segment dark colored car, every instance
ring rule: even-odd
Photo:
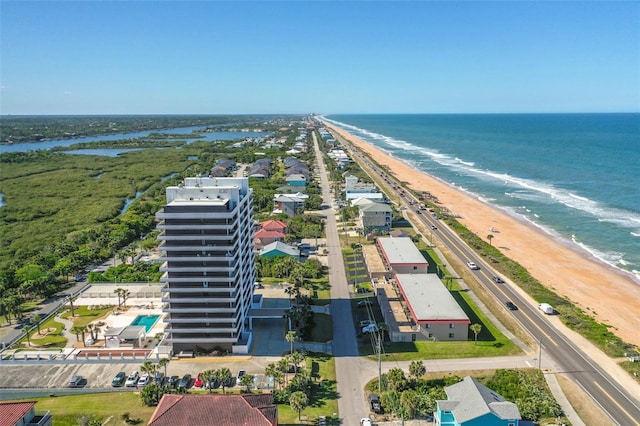
[[[183,388],[185,389],[189,387],[192,377],[190,374],[185,374],[182,378],[178,383],[177,387],[179,388]]]
[[[518,310],[517,306],[510,301],[506,301],[505,304],[505,305],[508,309],[513,311]]]
[[[112,387],[120,387],[124,385],[126,379],[126,375],[125,372],[120,372],[113,378],[112,383]]]
[[[501,284],[505,282],[498,276],[493,276],[492,279],[495,283]]]
[[[180,380],[180,377],[176,375],[172,376],[167,380],[167,383],[170,387],[175,388],[176,388]]]
[[[379,396],[373,393],[369,395],[369,400],[371,409],[374,413],[379,414],[383,412]]]

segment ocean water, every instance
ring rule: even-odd
[[[600,261],[626,272],[640,284],[640,113],[621,114],[556,114],[406,115],[327,115],[325,119],[413,166],[508,212],[535,225],[564,243],[588,252]]]

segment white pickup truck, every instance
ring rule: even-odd
[[[546,303],[542,303],[539,305],[539,309],[544,313],[548,315],[552,315],[555,312],[553,308],[550,304]]]

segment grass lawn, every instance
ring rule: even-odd
[[[71,320],[73,320],[74,326],[84,326],[90,323],[106,316],[109,312],[113,311],[114,307],[113,306],[96,308],[91,308],[91,310],[89,306],[78,306],[74,308],[75,317]],[[62,318],[70,319],[72,311],[68,310],[61,315]]]
[[[302,421],[298,421],[298,414],[287,404],[278,405],[278,423],[282,426],[301,424],[316,424],[315,421],[319,416],[326,416],[328,426],[338,426],[340,422],[337,415],[338,413],[337,390],[334,359],[330,355],[318,353],[308,353],[306,369],[310,371],[314,381],[309,406],[301,412]],[[336,413],[335,417],[332,416]]]
[[[127,425],[122,419],[122,415],[128,412],[132,419],[141,419],[140,425],[146,425],[151,417],[155,407],[147,407],[142,404],[138,393],[128,392],[114,392],[112,393],[103,393],[28,399],[30,401],[38,401],[35,407],[36,411],[50,411],[53,417],[53,426],[78,426],[80,418],[85,417],[95,419],[99,419],[104,423],[108,418],[112,418],[107,425]]]

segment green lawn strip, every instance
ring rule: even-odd
[[[339,425],[338,415],[337,387],[334,358],[328,354],[309,352],[306,362],[306,369],[310,371],[314,381],[308,407],[302,411],[301,416],[313,421],[321,416],[326,416],[327,420],[327,425]],[[298,414],[287,404],[280,404],[278,407],[278,425],[308,424],[308,422],[302,421],[298,421]],[[337,417],[332,417],[335,412]]]
[[[619,363],[622,368],[629,373],[630,376],[639,383],[640,383],[640,362],[623,361]]]
[[[19,349],[15,352],[43,349],[60,348],[64,348],[67,342],[66,338],[62,336],[62,330],[64,325],[55,321],[54,317],[52,317],[40,325],[41,335],[45,334],[47,329],[56,329],[46,334],[44,337],[39,338],[38,334],[37,327],[33,326],[29,329],[29,335],[32,347],[28,348],[24,346],[27,342],[26,335],[19,339],[15,346]]]
[[[78,306],[74,308],[75,316],[73,320],[74,326],[84,326],[105,316],[109,312],[113,311],[114,307],[112,306],[108,306],[95,308],[87,306]],[[70,319],[71,313],[70,309],[61,315],[61,317],[66,319]]]
[[[114,418],[107,424],[114,425],[126,424],[122,421],[122,415],[128,412],[132,419],[141,419],[140,425],[147,424],[156,407],[146,407],[141,403],[139,395],[133,392],[109,392],[107,393],[84,394],[80,395],[25,399],[28,401],[36,401],[35,411],[50,411],[53,418],[53,426],[78,426],[80,418],[85,417],[95,419],[100,419],[103,423],[110,417]]]

